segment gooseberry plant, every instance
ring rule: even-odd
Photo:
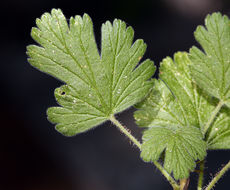
[[[197,189],[211,190],[216,183],[230,167],[230,161],[223,167],[205,188],[203,184],[204,166],[208,150],[230,149],[230,39],[230,22],[229,18],[218,13],[206,16],[205,26],[198,26],[195,32],[195,37],[202,48],[193,47],[187,52],[176,52],[173,58],[167,57],[161,62],[159,70],[159,79],[152,79],[155,69],[154,63],[148,59],[139,64],[146,49],[146,45],[140,38],[133,43],[134,32],[132,28],[126,26],[125,22],[115,19],[113,23],[108,21],[102,25],[101,52],[99,53],[94,36],[92,21],[88,15],[71,17],[68,23],[60,9],[54,9],[49,13],[43,14],[41,18],[36,20],[37,27],[32,28],[31,36],[40,45],[31,45],[27,47],[28,60],[31,65],[42,71],[51,75],[66,83],[55,90],[55,96],[59,106],[49,108],[47,112],[49,121],[56,124],[56,129],[65,136],[73,136],[91,129],[109,120],[140,149],[140,156],[144,161],[153,163],[162,173],[169,182],[174,190],[188,190],[190,173],[195,171],[199,173]],[[142,143],[137,140],[126,127],[121,124],[116,118],[116,114],[125,110],[134,105],[138,109],[134,113],[134,117],[138,126],[144,128]]]

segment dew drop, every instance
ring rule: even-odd
[[[74,98],[73,103],[76,103],[78,101],[75,99]]]
[[[92,97],[92,94],[89,94],[89,97]]]
[[[220,129],[216,128],[215,127],[215,131],[218,131]]]
[[[118,89],[117,92],[119,95],[121,93],[121,89]]]
[[[128,77],[126,76],[122,77],[126,79]]]

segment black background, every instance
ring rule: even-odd
[[[1,85],[0,96],[1,100],[0,123],[0,189],[5,190],[135,190],[171,189],[162,175],[150,164],[145,163],[140,159],[138,149],[132,146],[127,138],[108,122],[87,133],[81,134],[71,138],[64,137],[55,130],[53,125],[47,121],[46,116],[47,107],[56,105],[53,94],[54,89],[62,84],[59,81],[35,69],[27,63],[26,46],[34,42],[30,36],[31,27],[35,26],[35,19],[45,12],[50,12],[52,8],[61,8],[67,18],[76,14],[81,15],[85,12],[89,14],[93,20],[97,43],[100,44],[100,26],[107,20],[113,21],[114,18],[120,18],[135,29],[135,38],[143,38],[148,46],[145,58],[151,58],[157,66],[164,57],[173,55],[177,51],[187,51],[193,45],[197,45],[193,37],[193,32],[198,24],[202,24],[206,14],[217,11],[230,15],[230,6],[228,1],[214,0],[154,0],[144,0],[140,1],[128,0],[106,1],[72,0],[42,0],[38,1],[26,0],[2,0],[0,4],[0,49],[0,65],[0,81]],[[213,151],[208,153],[206,183],[211,179],[211,174],[215,172],[230,159],[230,151]],[[118,115],[119,120],[131,129],[133,134],[140,140],[141,130],[135,124],[132,115],[134,109],[132,108]],[[228,189],[230,172],[217,184],[216,189]],[[193,181],[189,189],[196,189]],[[192,181],[197,178],[197,174],[192,174]]]

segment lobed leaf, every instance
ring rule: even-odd
[[[213,96],[224,102],[228,106],[230,105],[229,101],[230,95],[230,53],[230,27],[229,29],[230,21],[227,16],[223,16],[219,13],[213,13],[212,15],[208,15],[205,20],[205,26],[198,26],[195,32],[195,37],[202,47],[203,51],[195,47],[191,47],[189,57],[192,63],[190,66],[191,73],[193,78],[198,85],[212,96]],[[218,115],[206,135],[206,140],[208,143],[209,149],[230,149],[230,117],[228,108],[222,108],[221,112]],[[214,106],[216,106],[216,101],[212,101]],[[212,110],[215,108],[213,106]]]
[[[157,161],[160,157],[160,155],[164,153],[165,157],[164,162],[164,167],[169,173],[173,172],[175,178],[180,179],[188,177],[190,171],[193,171],[196,165],[195,161],[198,159],[202,160],[206,155],[207,143],[203,140],[204,136],[203,127],[208,119],[213,107],[210,103],[210,97],[207,95],[193,83],[189,71],[189,66],[191,63],[186,52],[185,53],[180,52],[175,54],[174,60],[168,57],[161,62],[160,71],[160,80],[155,80],[154,87],[148,97],[142,102],[137,105],[138,111],[136,111],[134,115],[138,125],[149,128],[145,132],[143,138],[143,143],[141,157],[146,161]]]
[[[188,173],[194,170],[196,158],[201,160],[205,157],[207,149],[230,149],[230,109],[226,107],[220,112],[212,124],[210,129],[207,131],[204,130],[204,126],[208,121],[212,112],[218,103],[217,99],[210,96],[203,90],[198,87],[193,81],[189,68],[193,64],[190,60],[187,53],[178,52],[174,56],[174,60],[168,57],[161,62],[160,71],[160,79],[154,81],[154,87],[151,92],[145,100],[137,104],[138,109],[135,113],[134,116],[138,125],[142,127],[148,127],[143,136],[143,143],[141,157],[146,161],[157,161],[161,155],[165,155],[164,162],[164,166],[169,173],[173,172],[175,178],[180,179],[188,177]],[[195,149],[200,146],[201,150],[197,150],[203,153],[198,158],[195,150],[193,153],[183,152],[183,150],[192,149],[187,147],[182,142],[187,139],[186,133],[197,134],[193,137],[199,139],[189,141],[191,146]],[[174,154],[171,158],[172,144],[174,147]],[[200,142],[200,145],[198,145],[192,142]],[[167,160],[171,160],[172,161],[167,163]]]
[[[187,53],[179,52],[174,55],[174,61],[169,57],[165,58],[161,63],[160,70],[160,76],[159,74],[161,80],[155,81],[153,89],[148,97],[141,103],[136,106],[141,110],[135,112],[135,117],[138,125],[145,127],[157,126],[159,125],[164,126],[171,125],[190,126],[194,126],[200,128],[203,134],[203,128],[205,124],[208,120],[211,112],[214,108],[210,102],[214,100],[201,90],[192,80],[189,70],[189,66],[191,62],[188,58]],[[145,122],[148,120],[148,123]]]
[[[194,79],[199,86],[213,96],[225,102],[229,105],[230,91],[230,52],[230,21],[227,16],[223,16],[219,13],[213,13],[212,15],[208,15],[205,20],[205,26],[198,26],[194,34],[196,39],[200,44],[203,50],[203,51],[194,46],[190,50],[190,58],[193,63],[191,66],[191,72]]]
[[[150,128],[144,132],[143,138],[144,144],[143,142],[141,156],[144,161],[155,161],[159,159],[161,154],[165,151],[164,158],[164,167],[169,173],[173,172],[175,179],[181,179],[189,177],[189,172],[194,170],[195,166],[196,166],[195,161],[198,160],[202,160],[206,155],[206,143],[202,139],[202,135],[200,131],[197,127],[184,127],[176,126],[170,125],[172,126],[165,126],[163,127],[157,126]]]
[[[30,64],[42,71],[51,75],[67,84],[55,90],[55,97],[60,106],[49,108],[47,112],[49,121],[57,124],[56,129],[65,135],[70,136],[86,131],[107,120],[110,116],[126,109],[144,98],[152,86],[151,76],[155,73],[155,68],[152,61],[148,60],[145,61],[137,67],[138,63],[146,50],[146,44],[141,40],[137,40],[133,43],[134,30],[130,27],[126,27],[126,24],[120,20],[115,19],[113,23],[107,22],[102,25],[102,40],[101,55],[100,55],[95,41],[92,22],[89,16],[85,13],[82,18],[79,16],[71,17],[68,24],[61,10],[54,9],[49,13],[43,14],[41,18],[36,20],[37,28],[33,28],[31,34],[34,39],[41,46],[31,45],[27,47],[28,60]]]

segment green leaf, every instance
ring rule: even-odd
[[[204,90],[213,96],[224,102],[228,106],[230,106],[229,98],[230,98],[230,42],[230,21],[227,16],[223,16],[219,13],[213,13],[212,15],[208,15],[205,20],[205,26],[198,26],[195,32],[195,37],[202,47],[203,51],[195,47],[191,47],[189,58],[191,59],[192,63],[190,67],[192,76],[197,84]],[[226,108],[222,109],[218,115],[206,135],[206,140],[208,144],[209,149],[230,149],[230,119],[229,110]],[[212,105],[216,107],[216,102]],[[212,108],[213,111],[215,107]]]
[[[230,109],[227,107],[223,107],[216,119],[209,130],[206,135],[206,140],[208,144],[208,149],[230,149]]]
[[[202,135],[200,131],[197,127],[181,127],[172,125],[167,127],[160,127],[155,126],[145,131],[143,137],[143,142],[141,156],[143,160],[148,162],[151,161],[155,161],[159,159],[161,154],[165,151],[164,160],[164,167],[169,173],[173,172],[175,179],[181,179],[189,177],[189,172],[194,170],[195,166],[196,166],[195,162],[197,159],[201,160],[205,157],[206,153],[206,143],[202,139]]]
[[[71,17],[68,24],[61,10],[52,9],[51,14],[47,13],[43,14],[41,18],[36,20],[37,28],[32,29],[31,35],[41,46],[33,45],[27,46],[27,53],[29,56],[29,63],[40,70],[53,76],[67,84],[55,90],[55,95],[57,102],[61,105],[58,107],[52,107],[47,110],[48,118],[51,122],[56,123],[56,129],[65,135],[70,136],[86,131],[107,120],[112,115],[124,110],[143,99],[149,91],[152,86],[152,81],[149,80],[155,71],[154,63],[149,60],[145,61],[137,67],[138,63],[142,57],[146,49],[146,44],[141,40],[137,40],[133,43],[134,30],[130,27],[126,27],[125,22],[115,19],[113,23],[107,22],[102,25],[102,32],[101,53],[100,55],[95,41],[92,21],[88,15]]]
[[[190,58],[192,61],[191,69],[192,75],[196,82],[201,88],[205,90],[213,96],[225,102],[229,105],[230,91],[230,44],[230,21],[227,16],[223,16],[219,13],[213,13],[212,15],[208,15],[205,20],[205,27],[201,26],[198,26],[195,32],[195,37],[202,47],[203,51],[194,46],[190,50]]]
[[[196,159],[204,159],[206,152],[206,143],[203,139],[204,135],[203,127],[208,120],[211,112],[214,107],[210,102],[213,101],[211,97],[207,95],[193,83],[192,79],[189,72],[189,66],[191,63],[188,57],[187,53],[177,52],[174,57],[174,60],[168,57],[162,61],[160,68],[160,76],[161,80],[154,80],[154,87],[148,97],[142,102],[137,105],[138,111],[135,112],[134,116],[138,125],[142,127],[148,127],[146,134],[150,129],[151,138],[146,139],[144,134],[143,140],[142,153],[143,151],[142,158],[147,161],[157,161],[164,150],[166,155],[171,155],[172,148],[167,148],[170,141],[171,145],[176,147],[173,156],[178,160],[171,164],[167,159],[172,157],[172,156],[168,156],[164,164],[169,173],[173,171],[175,178],[183,178],[188,177],[188,173],[194,169],[196,164],[195,163]],[[190,145],[195,150],[191,152],[184,152],[187,146],[182,143],[189,133],[194,133],[193,140]],[[170,138],[174,133],[176,134],[175,138]],[[200,156],[197,156],[197,151],[201,152]],[[160,137],[166,139],[161,141]],[[149,157],[148,154],[151,155],[151,150],[153,155]],[[162,136],[164,132],[166,136]],[[196,142],[200,145],[198,146],[195,142]],[[180,158],[182,154],[184,157]],[[186,165],[184,161],[184,160],[186,160]]]
[[[154,87],[147,99],[141,103],[136,106],[141,110],[135,112],[135,117],[138,125],[145,127],[148,127],[161,125],[165,126],[173,124],[173,125],[188,126],[195,126],[201,129],[202,133],[205,124],[208,120],[211,112],[214,108],[210,103],[212,99],[193,83],[189,70],[189,66],[191,62],[188,58],[187,53],[179,52],[175,54],[173,61],[170,57],[165,58],[161,63],[160,70],[160,76],[161,80],[155,82]]]

